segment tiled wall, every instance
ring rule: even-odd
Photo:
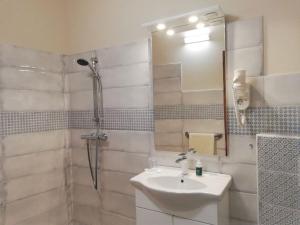
[[[260,225],[296,225],[300,224],[300,137],[272,135],[258,135],[257,138],[258,162],[258,179],[259,213],[259,219]]]
[[[152,147],[152,132],[153,126],[152,121],[152,79],[150,71],[149,42],[145,40],[139,42],[112,48],[103,49],[83,54],[68,56],[64,58],[66,69],[66,86],[70,100],[70,110],[74,121],[82,120],[82,123],[71,122],[71,134],[73,186],[73,203],[74,211],[73,216],[74,224],[95,225],[135,225],[135,210],[134,191],[129,182],[130,178],[145,169],[148,163],[148,156]],[[75,62],[77,58],[84,57],[88,59],[95,54],[100,60],[99,70],[103,78],[105,116],[106,116],[104,128],[109,138],[102,148],[100,168],[100,180],[101,188],[99,192],[93,189],[88,166],[85,142],[79,136],[88,132],[93,126],[91,118],[92,102],[92,81],[89,76],[90,72],[86,68],[77,66]]]
[[[1,135],[0,174],[0,224],[67,224],[72,218],[73,224],[96,225],[133,225],[135,221],[134,193],[128,179],[147,167],[147,159],[154,146],[152,116],[152,78],[150,66],[149,45],[147,39],[136,43],[75,55],[62,57],[3,45],[0,52],[1,78],[0,102],[2,131]],[[232,225],[257,225],[257,182],[255,133],[263,132],[285,131],[291,133],[299,133],[299,92],[300,74],[259,76],[263,74],[262,50],[262,18],[254,20],[235,22],[228,25],[228,105],[232,107],[230,87],[232,78],[232,71],[236,68],[243,68],[248,70],[250,76],[248,80],[251,84],[251,108],[248,115],[251,119],[245,129],[236,128],[234,115],[229,113],[230,128],[229,145],[229,157],[203,158],[206,170],[226,173],[233,175],[233,184],[230,191]],[[84,142],[79,137],[93,128],[92,117],[92,85],[87,68],[79,66],[74,62],[78,58],[89,58],[96,54],[100,60],[100,70],[103,76],[105,112],[110,121],[104,126],[110,139],[104,145],[101,155],[100,174],[101,192],[97,192],[92,188]],[[156,152],[160,164],[173,166],[176,155],[171,152]],[[70,128],[70,138],[65,128]]]
[[[0,164],[0,225],[7,225],[36,225],[44,224],[67,225],[70,219],[69,211],[71,207],[69,175],[68,167],[69,163],[66,125],[62,123],[61,113],[66,109],[63,84],[63,65],[61,56],[5,45],[0,45],[0,97],[1,141]]]

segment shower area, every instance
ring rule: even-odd
[[[135,225],[135,204],[133,189],[129,182],[130,178],[147,168],[152,141],[153,120],[152,115],[152,80],[150,70],[149,40],[145,40],[110,48],[105,48],[72,55],[62,55],[7,45],[0,45],[0,120],[1,124],[0,176],[0,225]]]

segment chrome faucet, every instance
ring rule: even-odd
[[[191,148],[192,149],[187,149],[189,150],[185,153],[180,153],[178,156],[180,157],[174,162],[179,163],[181,163],[182,177],[183,176],[188,174],[188,160],[192,159],[193,157],[191,156],[197,152],[195,150]],[[185,160],[187,160],[187,162],[182,163]]]

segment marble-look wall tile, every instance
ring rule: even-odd
[[[86,148],[86,141],[82,139],[81,140],[81,135],[89,133],[93,131],[94,130],[88,129],[71,129],[70,139],[71,145],[71,147],[76,148],[82,148],[82,149]]]
[[[227,53],[227,80],[233,80],[234,70],[238,69],[242,69],[246,70],[247,75],[250,76],[258,76],[263,74],[263,47],[261,46],[256,46],[258,47],[242,48],[244,49],[229,50]]]
[[[108,192],[104,191],[102,194],[103,202],[103,208],[104,210],[112,212],[118,214],[131,218],[135,218],[135,198],[132,196],[117,193],[113,192]]]
[[[101,225],[101,212],[99,208],[98,207],[94,207],[92,206],[75,204],[74,207],[73,220],[79,223],[79,224],[94,225]]]
[[[75,184],[73,186],[73,204],[85,205],[95,207],[101,207],[101,199],[99,193],[94,188],[90,186],[86,186]]]
[[[1,89],[11,89],[28,90],[51,91],[62,92],[63,90],[62,74],[58,73],[53,73],[45,71],[35,70],[22,68],[8,67],[0,67],[0,85]]]
[[[56,169],[60,169],[64,168],[64,149],[59,149],[61,150],[56,150],[46,151],[29,154],[24,155],[16,157],[11,157],[7,158],[4,162],[3,168],[5,172],[7,180],[10,179],[38,173],[48,172]]]
[[[88,158],[87,153],[86,146],[82,148],[77,148],[73,147],[71,151],[72,151],[72,164],[73,166],[82,167],[89,167]]]
[[[179,78],[165,78],[163,79],[158,79],[154,80],[153,89],[154,87],[154,93],[174,92],[182,91],[181,90],[181,79]]]
[[[143,63],[139,63],[123,66],[100,69],[100,74],[102,75],[103,79],[103,87],[106,88],[122,87],[131,86],[140,86],[151,85],[152,81],[150,71],[150,64],[147,62],[141,62]]]
[[[172,105],[178,105],[182,103],[182,93],[180,92],[171,92],[169,93],[164,93],[154,94],[154,106]]]
[[[224,157],[222,160],[225,162],[243,163],[248,164],[256,164],[257,162],[256,138],[253,134],[253,136],[245,135],[244,135],[229,135],[228,142],[229,153],[228,157]]]
[[[147,39],[143,40],[119,46],[108,48],[100,49],[96,51],[96,54],[99,59],[99,63],[101,68],[104,68],[116,66],[122,66],[136,63],[149,62],[149,56],[150,58],[149,49],[149,41],[150,40]]]
[[[257,172],[256,165],[248,164],[225,163],[224,163],[222,165],[222,173],[231,175],[233,179],[232,185],[231,186],[231,190],[250,193],[257,193]]]
[[[69,73],[83,71],[90,71],[90,69],[86,66],[82,66],[77,63],[77,60],[80,59],[84,59],[90,61],[91,58],[96,56],[96,55],[95,51],[87,51],[89,52],[85,52],[71,55],[67,55],[63,56],[64,70],[65,73]]]
[[[45,213],[50,210],[61,205],[65,201],[63,189],[59,188],[60,189],[55,189],[47,192],[32,196],[31,197],[12,202],[7,204],[6,207],[5,225],[14,225],[19,223],[22,224],[21,222],[28,219],[40,214]]]
[[[53,225],[51,224],[60,225],[64,225],[68,224],[68,214],[67,207],[64,205],[60,205],[60,206],[53,208],[46,212],[32,217],[28,219],[24,220],[17,224],[15,225]]]
[[[133,174],[121,172],[105,171],[104,170],[101,174],[102,185],[104,190],[107,191],[115,192],[134,196],[134,189],[130,182],[130,179],[135,175]]]
[[[164,120],[155,120],[155,132],[161,133],[159,132],[182,132],[183,128],[183,120],[179,119],[168,119]]]
[[[93,188],[92,183],[90,172],[90,169],[87,167],[78,167],[74,165],[72,168],[72,180],[73,184],[76,184]],[[99,177],[98,177],[100,181],[100,172],[98,173]]]
[[[3,147],[5,150],[5,155],[8,157],[26,154],[30,153],[39,152],[50,150],[60,149],[65,146],[65,136],[64,138],[65,131],[61,130],[57,130],[59,131],[54,131],[34,133],[11,135],[4,137],[2,141]]]
[[[65,92],[70,93],[82,91],[88,91],[92,90],[93,86],[92,72],[90,71],[79,71],[81,72],[66,73],[65,76]]]
[[[138,86],[140,87],[136,87],[116,88],[104,89],[103,93],[104,101],[104,107],[109,108],[148,108],[152,107],[151,97],[152,93],[152,89],[150,87],[146,86]]]
[[[62,56],[60,55],[46,52],[29,49],[18,47],[11,45],[0,45],[0,65],[10,66],[27,67],[35,68],[46,71],[57,72],[63,72],[63,67]]]
[[[55,92],[45,92],[26,90],[10,90],[6,89],[0,91],[0,98],[2,102],[2,110],[5,111],[63,111],[65,107],[64,106],[64,97],[63,93]]]
[[[180,78],[182,73],[181,64],[167,64],[163,65],[154,65],[153,68],[153,73],[154,79],[172,78],[176,77]]]
[[[182,139],[183,141],[183,136],[182,132],[159,132],[161,133],[155,132],[154,136],[155,140],[155,146],[170,146],[179,147],[183,145]]]
[[[123,216],[109,212],[105,211],[103,211],[102,214],[102,225],[134,225],[136,224],[134,219]]]
[[[92,110],[93,110],[93,94],[92,90],[86,90],[88,91],[73,92],[70,96],[70,110],[73,111]]]
[[[106,150],[116,150],[135,153],[143,153],[147,154],[151,149],[152,145],[152,132],[129,131],[127,131],[105,130],[107,131],[103,131],[108,135],[109,139],[105,142],[103,143],[102,148]]]
[[[233,22],[228,23],[226,29],[227,27],[227,33],[226,31],[227,36],[226,41],[227,39],[227,49],[230,50],[258,46],[263,44],[263,19],[262,17],[258,17],[256,18],[244,20],[240,20]]]
[[[143,154],[129,153],[117,151],[103,151],[102,154],[102,168],[106,170],[109,170],[123,172],[132,173],[136,174],[142,172],[148,165],[148,159],[147,155]]]
[[[283,106],[300,105],[300,101],[299,96],[300,92],[299,88],[300,82],[300,74],[298,73],[296,74],[291,74],[273,75],[265,76],[264,79],[264,95],[266,103],[269,106]]]
[[[224,133],[224,122],[223,120],[205,119],[201,119],[195,120],[184,120],[183,123],[183,132],[189,131],[187,132],[209,133]]]
[[[189,92],[187,91],[182,93],[183,100],[183,104],[186,105],[204,105],[209,104],[207,105],[223,104],[223,90],[210,90],[208,91],[193,91]]]
[[[6,198],[6,202],[8,203],[14,201],[44,192],[51,190],[56,188],[63,187],[64,183],[64,175],[62,169],[58,169],[50,172],[38,174],[30,175],[23,177],[18,178],[16,179],[12,179],[6,182],[6,186],[5,187],[7,195]],[[34,189],[32,186],[34,183]]]

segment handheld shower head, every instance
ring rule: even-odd
[[[78,59],[77,62],[79,65],[84,66],[88,66],[89,64],[89,62],[87,60],[83,59]]]
[[[94,76],[98,78],[99,77],[98,73],[96,69],[96,65],[98,62],[97,58],[92,58],[91,61],[92,59],[92,64],[88,61],[84,59],[81,58],[77,60],[77,63],[82,66],[88,66],[91,70],[92,71]]]

